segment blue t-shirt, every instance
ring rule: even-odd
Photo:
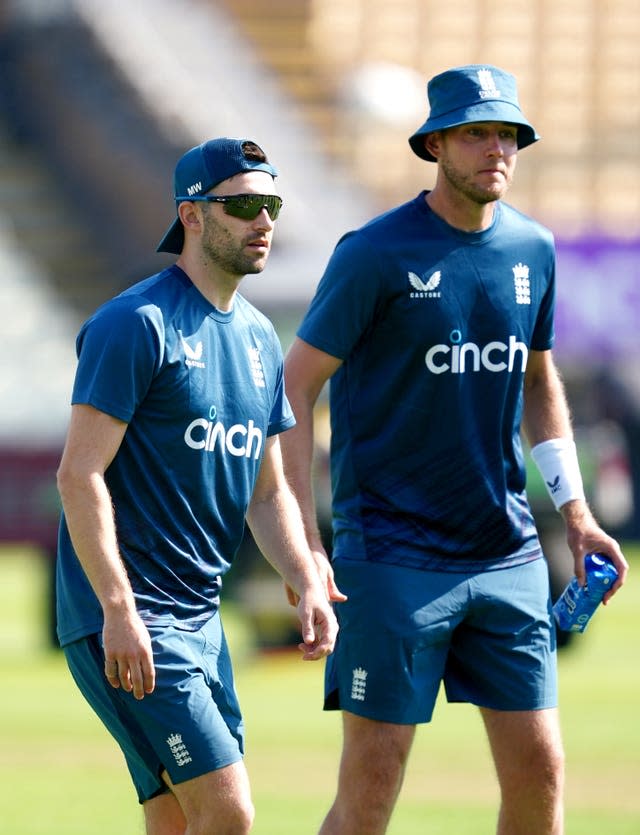
[[[293,426],[295,421],[284,391],[281,347],[271,323],[239,294],[230,312],[220,312],[205,299],[182,270],[174,266],[139,283],[105,304],[83,325],[77,340],[78,367],[72,397],[73,404],[88,404],[129,424],[122,443],[105,476],[113,504],[119,545],[141,616],[150,625],[176,624],[195,629],[214,614],[218,606],[221,580],[241,542],[247,509],[263,457],[266,438]],[[63,514],[60,527],[57,578],[58,600],[58,633],[62,645],[102,629],[102,610],[74,553]]]
[[[337,245],[298,333],[301,339],[344,362],[330,381],[331,455],[334,519],[334,555],[454,571],[473,566],[528,560],[539,554],[539,543],[525,492],[525,474],[520,436],[524,376],[529,350],[543,351],[552,347],[555,274],[554,242],[550,232],[505,204],[496,203],[493,224],[486,230],[469,234],[450,226],[430,210],[423,194],[344,236]]]

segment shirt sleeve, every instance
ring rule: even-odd
[[[531,340],[531,346],[534,350],[543,351],[552,349],[555,339],[554,317],[555,313],[556,279],[555,252],[551,241],[551,251],[549,257],[549,265],[547,270],[548,280],[545,292],[542,298]]]
[[[276,383],[274,391],[273,405],[269,420],[267,435],[270,436],[280,433],[295,426],[296,422],[293,411],[286,396],[285,390],[283,364],[281,355],[276,376]]]
[[[135,296],[116,298],[102,306],[82,327],[76,342],[78,365],[72,395],[72,404],[86,404],[128,423],[146,394],[162,360],[162,319],[156,307]]]
[[[339,241],[331,257],[308,310],[297,333],[302,340],[339,359],[344,359],[350,354],[357,343],[373,326],[379,314],[383,296],[381,292],[384,272],[380,257],[364,234],[360,232],[350,232]]]

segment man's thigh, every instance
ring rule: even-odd
[[[500,711],[481,709],[498,777],[503,793],[511,802],[520,797],[555,798],[555,803],[561,798],[564,776],[564,755],[558,710],[552,709],[533,711]],[[540,832],[547,831],[541,825]]]
[[[401,566],[359,561],[339,560],[333,564],[338,585],[349,598],[336,608],[340,629],[335,652],[327,660],[325,683],[325,709],[344,709],[361,717],[388,723],[412,725],[430,721],[442,679],[453,632],[464,616],[468,598],[467,575],[417,570]]]
[[[444,679],[448,701],[461,701],[500,711],[534,711],[557,707],[557,675],[555,631],[552,621],[547,566],[542,558],[528,563],[476,574],[469,582],[470,597],[465,617],[456,630],[452,640]]]
[[[241,759],[243,754],[243,723],[233,684],[232,671],[224,634],[218,621],[210,623],[195,633],[172,629],[151,629],[156,675],[156,689],[139,701],[122,689],[113,689],[104,678],[104,656],[99,635],[94,635],[64,649],[70,669],[83,694],[123,750],[140,802],[146,801],[167,789],[160,775],[165,769],[176,784],[225,767]]]
[[[551,619],[547,569],[543,559],[505,568],[455,573],[419,570],[398,566],[341,559],[333,563],[338,584],[349,598],[337,607],[340,629],[335,652],[327,660],[325,680],[325,709],[343,709],[374,720],[400,724],[428,723],[443,679],[449,701],[463,701],[498,710],[536,710],[557,706],[557,683],[555,637]]]
[[[253,814],[249,780],[243,761],[239,761],[230,765],[178,784],[173,784],[166,771],[162,776],[170,789],[168,793],[148,800],[143,805],[147,835],[183,835],[187,825],[207,831],[227,831],[243,814],[250,820]]]

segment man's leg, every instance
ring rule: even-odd
[[[415,725],[399,725],[371,720],[343,711],[343,747],[336,798],[320,830],[321,835],[381,835],[385,833],[402,784],[407,760],[415,732]]]
[[[177,799],[173,793],[169,792],[144,802],[143,807],[147,835],[184,835],[187,825],[186,820]]]
[[[239,761],[233,764],[173,786],[165,771],[163,777],[171,788],[172,794],[162,795],[146,802],[144,806],[147,835],[217,835],[245,835],[250,832],[254,817],[254,808],[252,803],[248,776],[243,762]]]
[[[244,762],[240,761],[184,782],[173,785],[166,772],[163,776],[175,796],[187,825],[184,830],[163,828],[164,824],[159,815],[164,809],[155,803],[165,797],[153,799],[144,804],[148,835],[193,835],[246,835],[253,825],[254,811],[247,772]],[[174,824],[179,821],[179,816],[173,807]],[[149,828],[150,824],[158,828]]]
[[[557,709],[530,711],[500,711],[481,709],[487,731],[501,789],[501,806],[497,831],[498,835],[563,835],[563,824],[564,757]]]

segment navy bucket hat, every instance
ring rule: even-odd
[[[178,161],[174,174],[174,199],[177,204],[199,194],[204,194],[220,182],[245,171],[265,171],[275,178],[278,172],[268,161],[265,152],[252,140],[228,138],[224,137],[207,141],[187,151]],[[156,251],[181,254],[184,243],[184,229],[178,216],[167,231],[158,245]],[[265,158],[260,161],[255,154],[256,149]]]
[[[432,78],[428,83],[427,90],[430,112],[426,121],[419,130],[408,139],[411,149],[421,158],[430,161],[436,161],[424,146],[424,137],[430,133],[452,127],[475,122],[498,121],[517,125],[518,148],[524,148],[540,138],[522,113],[518,99],[516,81],[513,75],[499,68],[489,65],[467,65],[448,70]]]

